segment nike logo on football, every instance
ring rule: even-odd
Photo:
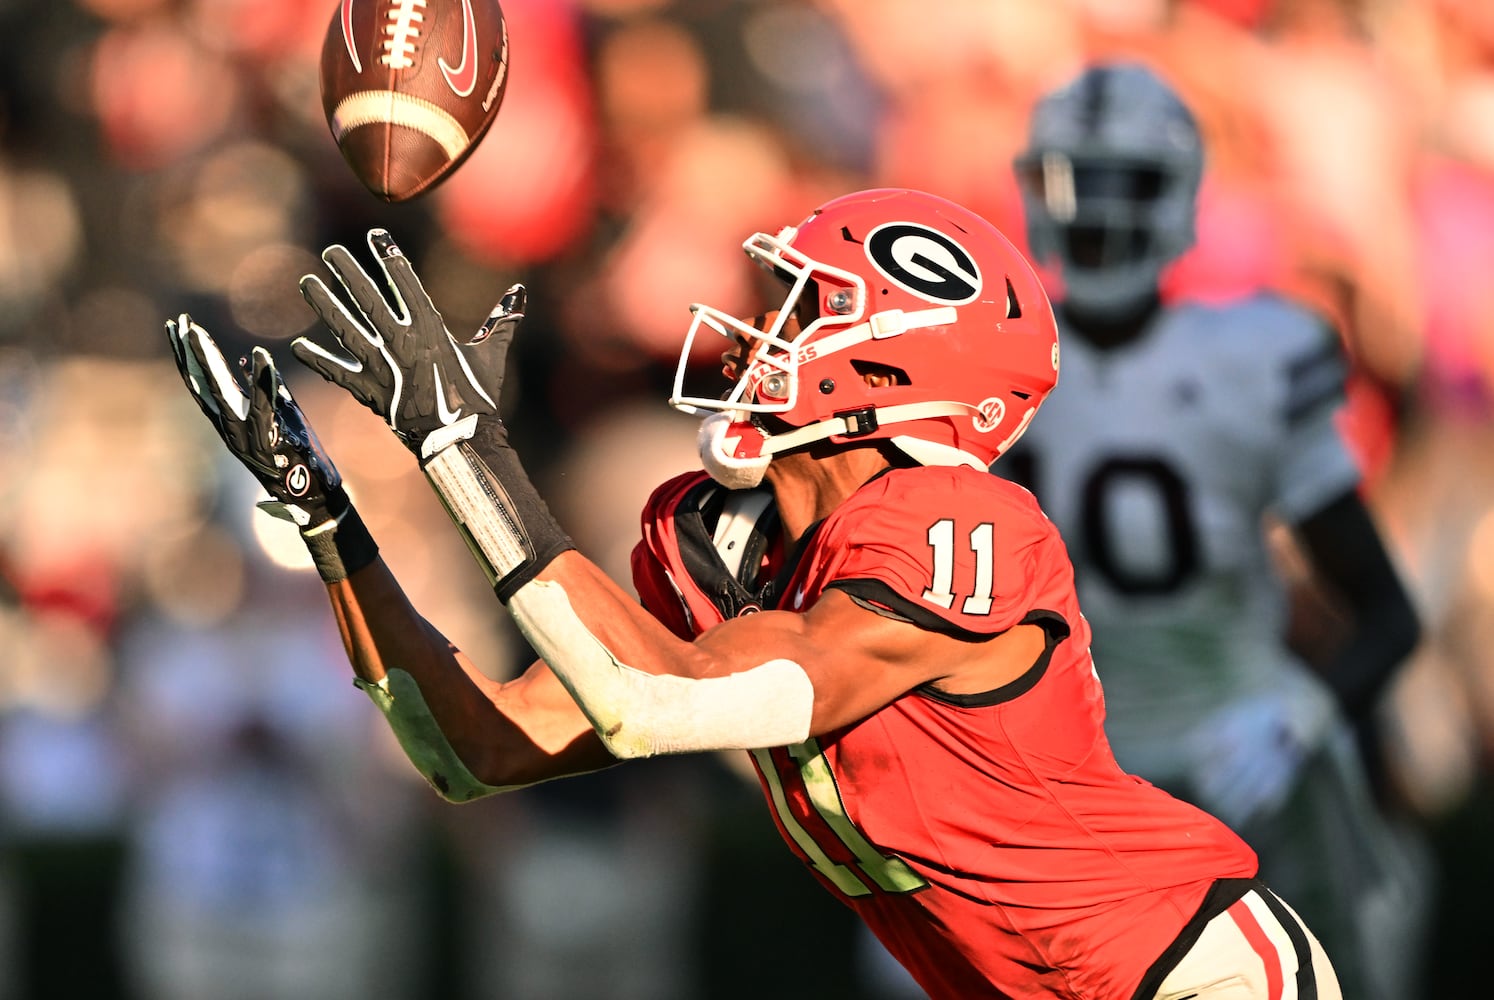
[[[341,9],[341,20],[345,46],[356,72],[361,74],[362,70],[361,62],[353,35],[352,13],[354,0],[342,0]]]
[[[465,98],[473,92],[477,78],[477,68],[474,54],[477,44],[475,21],[470,0],[462,0],[463,22],[463,45],[461,62],[454,68],[447,63],[443,57],[437,60],[448,86],[457,96]]]
[[[435,383],[435,393],[437,405],[438,417],[443,425],[451,425],[461,418],[463,408],[459,406],[455,411],[450,409],[445,398],[445,392],[441,377],[440,368],[433,366],[433,371]]]

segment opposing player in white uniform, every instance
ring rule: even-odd
[[[1191,245],[1202,164],[1201,135],[1190,112],[1156,74],[1135,65],[1100,65],[1038,103],[1027,150],[1017,161],[1033,255],[1058,269],[1064,288],[1057,312],[1064,335],[1063,379],[1039,422],[995,472],[1027,482],[1063,533],[1073,559],[1106,695],[1108,732],[1121,765],[1224,818],[1259,851],[1263,875],[1296,902],[1342,972],[1345,997],[1403,1000],[1416,995],[1405,960],[1415,929],[1386,922],[1405,868],[1366,782],[1352,727],[1372,720],[1387,683],[1419,636],[1416,615],[1359,494],[1360,473],[1334,425],[1347,371],[1337,335],[1318,316],[1275,295],[1261,294],[1225,305],[1163,304],[1158,288],[1164,268]],[[1290,652],[1285,641],[1288,603],[1264,532],[1268,517],[1290,526],[1315,570],[1340,596],[1354,625],[1335,662],[1317,673]]]

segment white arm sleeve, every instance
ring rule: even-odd
[[[448,802],[462,803],[520,786],[488,786],[476,778],[459,758],[432,715],[414,677],[402,669],[391,669],[380,682],[370,682],[357,677],[355,684],[366,693],[385,716],[401,747],[422,776]]]
[[[590,632],[559,583],[535,579],[522,586],[507,603],[514,621],[580,706],[609,750],[621,759],[694,751],[767,748],[801,742],[809,737],[814,697],[812,683],[800,664],[777,658],[726,677],[697,679],[647,673],[623,663]]]

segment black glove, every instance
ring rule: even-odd
[[[388,299],[349,251],[339,244],[327,248],[321,256],[352,300],[352,310],[315,274],[302,277],[300,290],[349,357],[338,357],[303,336],[291,344],[296,357],[329,381],[345,389],[384,420],[410,449],[423,459],[455,441],[471,437],[479,418],[497,416],[508,346],[525,308],[526,292],[520,283],[510,287],[471,340],[462,345],[452,336],[411,265],[386,230],[373,229],[367,238],[390,291]]]
[[[500,596],[505,600],[572,544],[534,488],[508,440],[506,429],[498,415],[508,347],[524,313],[526,294],[522,284],[510,286],[471,340],[461,344],[452,336],[410,264],[386,230],[373,229],[367,241],[384,274],[392,304],[346,248],[334,244],[321,255],[354,304],[351,310],[315,274],[302,277],[301,291],[349,357],[337,357],[303,336],[291,344],[295,356],[329,381],[345,389],[384,420],[413,452]]]
[[[252,362],[241,358],[236,372],[207,331],[183,314],[165,324],[173,355],[185,384],[230,451],[255,477],[273,498],[260,504],[266,511],[298,524],[324,578],[340,579],[373,560],[378,551],[350,504],[340,476],[283,381],[269,352],[259,346],[252,350]]]

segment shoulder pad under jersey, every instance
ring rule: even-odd
[[[702,471],[679,476],[658,488],[646,503],[642,515],[642,538],[631,555],[635,588],[646,608],[678,635],[689,639],[723,620],[763,609],[774,599],[770,565],[775,555],[777,516],[770,491],[765,488],[733,491],[719,486]]]
[[[1271,415],[1282,425],[1289,426],[1327,405],[1335,405],[1343,399],[1349,362],[1338,332],[1322,314],[1274,293],[1263,293],[1219,307],[1193,306],[1201,315],[1196,327],[1208,331],[1211,348],[1221,352],[1222,367],[1236,378],[1248,378],[1248,372],[1258,372]]]

